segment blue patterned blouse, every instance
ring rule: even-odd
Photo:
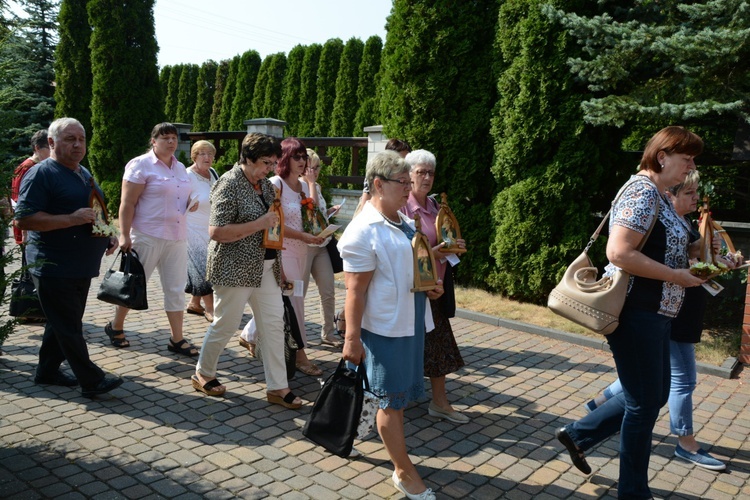
[[[641,175],[633,175],[623,187],[621,196],[613,208],[610,218],[610,231],[615,224],[646,235],[659,206],[659,217],[649,237],[641,251],[646,256],[673,269],[688,268],[688,247],[690,239],[690,230],[684,219],[677,214],[668,198],[646,177]],[[684,299],[684,288],[678,284],[631,275],[626,306],[649,310],[670,317],[676,317]],[[613,264],[607,264],[605,274],[613,274],[616,268]]]

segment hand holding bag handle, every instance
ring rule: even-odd
[[[342,457],[348,457],[351,452],[359,423],[364,397],[366,375],[364,362],[360,363],[356,370],[347,369],[345,360],[342,359],[334,373],[326,380],[313,406],[308,420],[303,429],[303,435],[335,455]]]
[[[626,298],[630,274],[619,269],[611,276],[605,276],[597,281],[598,271],[588,256],[588,252],[607,222],[612,211],[611,207],[591,237],[583,252],[568,267],[562,279],[548,297],[548,307],[555,313],[597,333],[607,335],[613,332],[619,324],[619,316]],[[657,201],[657,209],[650,226],[637,248],[640,251],[650,235],[658,219],[661,208],[660,197]],[[623,185],[612,204],[613,208],[624,191],[633,181]],[[646,177],[647,182],[653,183]]]
[[[131,309],[140,310],[148,309],[145,272],[136,252],[132,249],[127,252],[119,251],[118,256],[121,257],[119,271],[113,271],[115,259],[101,282],[97,296],[99,300]]]

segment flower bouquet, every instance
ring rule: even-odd
[[[313,199],[308,197],[301,200],[301,212],[304,232],[314,235],[320,234],[327,225],[326,219],[320,211]]]
[[[103,237],[118,236],[119,232],[117,227],[111,223],[107,223],[103,221],[99,221],[93,224],[92,229],[92,236],[99,237]]]

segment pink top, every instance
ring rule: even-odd
[[[406,205],[400,210],[410,218],[415,219],[415,214],[419,213],[421,224],[421,230],[427,237],[432,247],[438,244],[436,228],[435,226],[437,215],[439,211],[439,205],[433,198],[427,197],[426,199],[427,207],[423,207],[410,192]],[[436,266],[437,276],[442,280],[444,278],[446,267],[446,258],[436,259]]]
[[[146,184],[135,206],[132,228],[154,237],[169,240],[186,240],[187,234],[186,211],[192,188],[190,179],[184,165],[172,155],[172,167],[168,166],[156,157],[152,150],[145,154],[133,159],[126,165],[123,180],[138,184]]]

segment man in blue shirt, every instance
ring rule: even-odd
[[[74,387],[80,383],[83,396],[90,397],[108,392],[124,383],[122,378],[106,373],[91,361],[82,330],[82,319],[86,304],[91,278],[98,276],[102,255],[106,252],[109,256],[117,247],[117,238],[93,237],[91,233],[95,215],[89,204],[92,189],[100,190],[89,172],[79,164],[86,153],[86,134],[80,122],[71,118],[61,118],[51,124],[47,133],[51,157],[41,162],[25,176],[21,184],[15,218],[20,229],[29,231],[26,254],[32,277],[47,321],[40,351],[35,380],[36,384],[45,384]],[[71,377],[60,370],[60,365],[66,359],[76,377]]]

